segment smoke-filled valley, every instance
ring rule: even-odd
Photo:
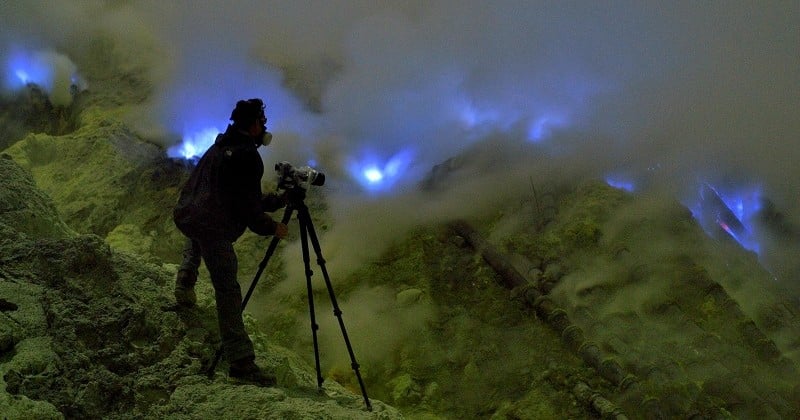
[[[789,418],[799,416],[800,204],[797,198],[800,78],[800,6],[791,2],[653,3],[409,2],[175,2],[94,0],[79,2],[12,1],[1,4],[0,167],[0,417],[19,418],[588,418]],[[196,311],[175,311],[172,289],[184,239],[172,222],[172,208],[196,161],[226,124],[237,99],[263,97],[274,142],[260,151],[265,167],[264,192],[276,189],[275,163],[286,161],[325,173],[325,185],[308,187],[306,200],[373,410],[368,412],[316,258],[310,258],[324,390],[318,394],[304,262],[297,220],[267,266],[244,315],[260,363],[279,377],[274,389],[230,384],[222,368],[211,380],[201,374],[218,344],[214,293],[206,269],[201,270]],[[249,286],[271,240],[248,232],[235,244],[242,290]]]

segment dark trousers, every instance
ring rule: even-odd
[[[183,261],[179,269],[189,271],[195,275],[190,277],[196,282],[196,273],[202,258],[209,272],[215,292],[218,321],[224,356],[230,361],[236,361],[241,359],[254,357],[253,345],[245,330],[242,315],[242,300],[241,289],[237,279],[238,262],[232,242],[223,240],[195,238],[188,239],[183,251]],[[185,286],[194,286],[194,284],[185,284]]]

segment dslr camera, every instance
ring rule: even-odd
[[[306,190],[311,186],[320,186],[324,185],[325,179],[325,174],[309,166],[305,166],[296,168],[289,162],[284,161],[275,164],[275,170],[278,175],[278,189],[290,190],[298,188],[302,190]]]

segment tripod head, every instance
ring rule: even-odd
[[[299,187],[293,187],[285,190],[286,195],[289,208],[290,207],[296,209],[300,208],[304,206],[304,202],[307,192],[308,191],[304,189]]]

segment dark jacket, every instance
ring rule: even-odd
[[[229,125],[226,133],[218,135],[215,142],[205,153],[199,161],[182,190],[173,214],[175,225],[189,238],[201,238],[222,239],[234,241],[240,237],[247,227],[259,235],[271,235],[275,233],[276,223],[264,211],[273,211],[277,209],[263,207],[270,200],[263,200],[261,188],[261,180],[264,170],[263,163],[252,138]]]

